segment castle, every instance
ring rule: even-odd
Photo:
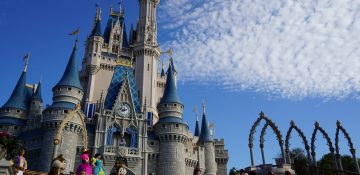
[[[203,105],[201,127],[197,118],[194,133],[189,130],[189,126],[182,118],[184,106],[177,93],[177,86],[176,82],[177,72],[171,55],[167,69],[162,63],[162,68],[158,69],[159,59],[161,52],[157,42],[157,32],[156,9],[159,4],[159,0],[139,0],[139,17],[136,29],[132,27],[128,36],[125,27],[124,10],[115,11],[111,9],[105,29],[101,28],[101,9],[97,7],[93,26],[90,34],[86,40],[86,46],[80,72],[77,66],[77,42],[75,44],[62,77],[52,89],[53,95],[53,102],[44,109],[41,93],[41,83],[27,84],[26,79],[27,74],[26,65],[10,97],[0,109],[0,131],[4,131],[19,138],[24,144],[27,151],[26,155],[29,165],[29,169],[44,172],[48,172],[51,160],[60,153],[66,160],[65,174],[71,174],[80,163],[80,155],[85,144],[94,153],[103,153],[105,169],[109,172],[118,159],[125,163],[129,175],[135,174],[140,175],[154,174],[163,175],[188,175],[193,174],[195,168],[200,168],[205,175],[223,175],[227,174],[228,153],[224,146],[224,140],[214,139],[211,133],[205,111],[205,105]],[[61,137],[55,145],[54,138]]]

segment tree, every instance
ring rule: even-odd
[[[289,151],[291,160],[293,160],[292,168],[294,169],[297,174],[298,175],[311,175],[310,171],[308,167],[308,164],[307,159],[304,152],[306,152],[301,148],[294,148],[290,152]]]

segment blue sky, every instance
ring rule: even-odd
[[[194,106],[200,109],[202,100],[206,100],[208,119],[215,123],[217,137],[224,138],[230,153],[229,167],[244,167],[250,164],[248,148],[248,135],[252,124],[262,109],[277,124],[285,137],[290,120],[294,120],[309,140],[316,120],[327,131],[334,142],[336,120],[340,120],[352,137],[355,147],[360,147],[359,122],[360,107],[358,95],[360,88],[360,60],[359,13],[355,9],[360,7],[359,3],[350,1],[321,0],[316,2],[308,1],[264,1],[260,0],[250,1],[229,1],[215,0],[206,3],[202,0],[162,0],[158,11],[159,27],[159,40],[163,49],[174,48],[176,67],[179,74],[179,91],[181,99],[185,105],[184,117],[192,130],[195,121]],[[99,3],[103,10],[103,28],[107,19],[110,3],[117,10],[117,1],[100,1],[79,0],[49,1],[1,0],[0,5],[0,59],[2,63],[0,71],[0,104],[5,103],[21,73],[24,64],[21,59],[29,51],[31,56],[27,77],[29,84],[42,80],[45,105],[51,103],[51,89],[61,77],[75,40],[66,34],[80,26],[80,43],[84,43],[85,36],[90,32],[95,12],[95,3]],[[266,135],[265,150],[267,162],[273,162],[272,158],[276,157],[280,151],[276,143],[273,133],[269,130]],[[126,23],[128,30],[131,23],[135,24],[138,13],[136,0],[126,0],[124,4],[126,15]],[[317,141],[318,158],[328,151],[324,140],[320,134]],[[255,163],[261,162],[258,146],[260,127],[255,135]],[[292,139],[292,147],[302,147],[300,140],[294,132]],[[345,140],[341,139],[342,153],[350,154]],[[78,57],[79,65],[83,55],[83,44],[80,44]]]

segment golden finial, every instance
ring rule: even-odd
[[[23,72],[26,72],[29,62],[30,57],[30,53],[28,53],[24,56],[23,60],[25,61],[25,64]]]

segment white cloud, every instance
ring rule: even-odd
[[[161,38],[167,39],[163,43],[163,47],[172,47],[174,50],[176,66],[183,81],[193,81],[216,82],[234,90],[248,89],[292,98],[298,98],[319,96],[321,97],[340,98],[358,94],[360,88],[360,1],[352,0],[247,0],[163,0],[159,8],[160,34],[168,33]]]

